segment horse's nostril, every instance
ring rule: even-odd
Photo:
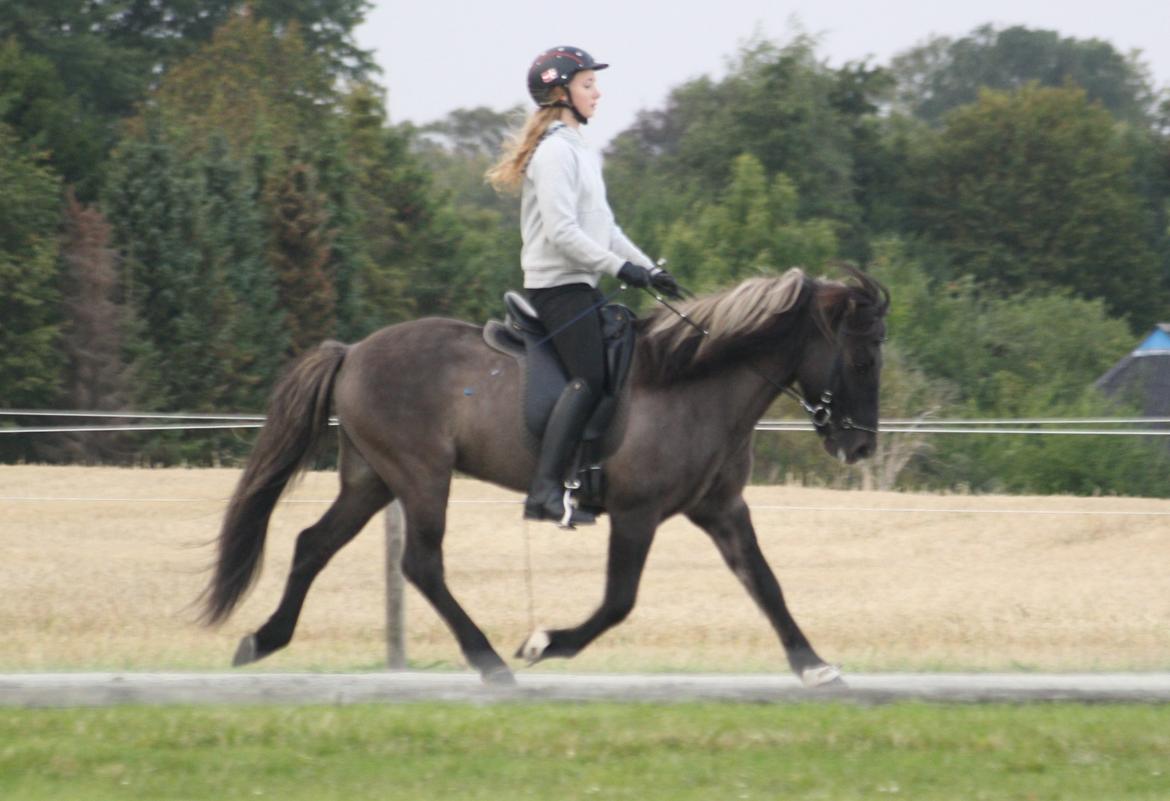
[[[855,451],[855,459],[867,459],[872,453],[872,449],[869,443],[862,443]]]

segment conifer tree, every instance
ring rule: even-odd
[[[98,209],[80,204],[72,191],[67,191],[61,252],[63,271],[63,316],[66,322],[62,345],[67,362],[62,392],[64,406],[89,411],[110,411],[128,408],[131,399],[130,373],[124,359],[125,313],[119,301],[120,290],[116,265],[116,254],[111,244],[111,226]],[[105,432],[71,434],[62,445],[62,455],[72,461],[117,461],[125,458],[127,446],[123,438]]]
[[[57,284],[59,182],[55,175],[25,152],[7,126],[0,124],[0,290],[0,407],[50,408],[57,399],[62,363],[59,349],[60,325]]]
[[[269,191],[268,206],[272,215],[268,256],[278,282],[281,305],[286,314],[285,321],[291,352],[297,354],[334,335],[336,323],[336,289],[327,272],[332,237],[322,199],[317,188],[315,174],[310,165],[292,158],[287,172],[276,179]]]

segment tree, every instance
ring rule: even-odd
[[[108,187],[104,194],[106,211],[114,229],[114,242],[121,257],[125,298],[133,317],[128,342],[129,355],[137,375],[136,401],[148,408],[182,410],[190,386],[199,380],[199,371],[177,357],[187,332],[182,322],[193,301],[192,288],[199,271],[200,248],[197,240],[199,199],[196,195],[197,179],[192,163],[179,157],[174,148],[164,140],[158,120],[150,122],[144,139],[128,139],[113,156]]]
[[[66,183],[77,186],[79,191],[91,196],[96,194],[100,180],[100,167],[112,134],[100,118],[86,111],[76,95],[71,94],[48,57],[27,53],[15,39],[0,40],[0,122],[7,123],[26,148],[42,154]]]
[[[442,227],[457,235],[454,253],[445,256],[460,290],[451,310],[458,316],[474,321],[500,316],[504,291],[522,284],[522,272],[519,265],[520,241],[519,199],[515,195],[497,193],[485,180],[484,175],[500,156],[503,142],[525,113],[520,106],[501,113],[484,108],[461,109],[417,132],[415,148],[428,172],[439,203],[450,207],[457,219]]]
[[[0,407],[49,407],[55,402],[62,363],[57,347],[60,334],[60,319],[57,313],[57,226],[59,210],[59,179],[23,150],[9,127],[0,123],[0,285],[5,289],[0,295]]]
[[[293,160],[286,175],[277,179],[269,189],[268,205],[272,214],[269,260],[277,277],[281,307],[286,311],[285,324],[292,354],[297,354],[317,345],[324,339],[335,335],[337,292],[327,272],[332,234],[313,170],[308,164]]]
[[[65,324],[62,345],[66,366],[62,390],[64,406],[71,409],[112,411],[128,408],[132,398],[130,370],[124,360],[125,310],[119,301],[120,294],[115,252],[111,245],[111,227],[97,208],[82,206],[72,192],[67,192],[61,255],[63,266],[62,298]],[[78,433],[67,435],[61,448],[61,456],[71,461],[100,462],[125,459],[125,442],[107,433]]]
[[[265,21],[279,32],[295,26],[303,31],[308,50],[325,63],[335,78],[364,79],[377,70],[370,52],[360,49],[353,38],[353,32],[362,23],[371,4],[369,0],[227,0],[151,0],[151,2],[135,2],[111,18],[103,28],[111,38],[139,51],[151,53],[157,60],[168,64],[181,60],[213,37],[216,31],[234,19],[248,17]]]
[[[617,137],[606,164],[613,203],[637,240],[653,252],[661,248],[665,220],[677,219],[696,203],[705,203],[729,183],[736,157],[748,152],[761,163],[768,180],[782,172],[795,186],[799,200],[797,218],[832,220],[838,240],[850,243],[849,256],[864,257],[865,225],[861,204],[876,188],[872,183],[882,176],[871,161],[862,167],[856,148],[870,149],[877,140],[864,120],[875,115],[878,97],[887,89],[882,72],[857,64],[833,71],[817,60],[812,39],[798,35],[785,46],[757,39],[743,47],[722,81],[702,77],[673,90],[663,111],[643,112],[634,127]]]
[[[338,90],[324,63],[308,50],[298,25],[279,32],[268,22],[238,15],[219,28],[206,44],[168,71],[151,97],[150,107],[160,115],[164,130],[190,153],[206,150],[212,138],[223,137],[237,157],[261,147],[277,157],[291,146],[316,146],[325,135],[339,100]],[[142,116],[131,124],[131,131],[141,136]]]
[[[734,161],[731,181],[716,203],[700,204],[693,212],[674,223],[663,245],[668,260],[680,281],[698,291],[720,288],[759,272],[780,272],[792,266],[802,266],[816,270],[836,253],[836,241],[832,225],[826,220],[798,220],[799,195],[793,183],[784,173],[777,174],[769,185],[762,165],[754,155],[744,153]]]
[[[1154,97],[1146,69],[1134,56],[1124,57],[1110,43],[1097,39],[1082,40],[1061,37],[1056,31],[1030,29],[1018,26],[1000,30],[985,24],[959,40],[935,37],[892,60],[891,71],[897,77],[899,105],[908,112],[933,123],[940,123],[950,110],[976,101],[981,88],[1012,92],[1031,83],[1053,88],[1080,86],[1090,100],[1099,103],[1117,118],[1145,127],[1153,113]]]
[[[0,288],[0,406],[4,408],[52,408],[57,400],[63,362],[59,349],[61,326],[58,304],[57,225],[59,209],[59,181],[53,173],[23,150],[10,128],[0,122]],[[34,443],[9,437],[0,442],[0,455],[7,459],[26,458],[35,452]]]
[[[884,243],[874,274],[888,286],[893,299],[887,330],[900,362],[929,377],[929,392],[895,413],[908,417],[929,409],[945,415],[974,418],[1081,417],[1117,414],[1091,385],[1130,345],[1133,337],[1122,320],[1110,317],[1103,302],[1076,299],[1063,292],[1025,293],[1000,297],[981,291],[969,278],[947,283],[934,282],[898,243]],[[907,464],[899,480],[902,486],[945,489],[961,487],[978,491],[1113,493],[1166,495],[1170,490],[1158,465],[1166,464],[1165,448],[1118,436],[1106,441],[1084,436],[964,436],[939,437]],[[883,374],[883,416],[895,410],[886,409],[887,383],[895,399],[903,380]]]
[[[260,202],[261,191],[248,165],[233,158],[225,140],[216,137],[197,163],[201,176],[202,247],[205,259],[213,264],[207,272],[223,284],[230,309],[223,322],[225,341],[224,363],[215,367],[225,378],[223,388],[209,399],[212,408],[261,411],[272,385],[288,351],[288,337],[284,325],[284,313],[280,307],[276,276],[267,259],[266,236],[267,228]]]
[[[1167,296],[1153,246],[1149,242],[1150,226],[1131,178],[1131,158],[1110,115],[1078,89],[1050,89],[1031,85],[1012,93],[984,91],[977,103],[952,111],[931,147],[918,155],[911,223],[914,230],[939,246],[950,261],[952,275],[968,274],[1003,293],[1031,290],[1066,289],[1082,297],[1102,299],[1115,314],[1124,316],[1141,329],[1164,310]]]
[[[281,36],[295,31],[305,53],[326,72],[328,85],[344,79],[364,79],[378,71],[370,52],[358,48],[352,35],[370,6],[369,0],[203,0],[98,1],[90,0],[6,0],[0,7],[0,106],[0,118],[15,126],[22,138],[34,138],[50,151],[51,162],[84,199],[93,199],[103,183],[104,161],[117,142],[120,121],[132,115],[159,79],[173,67],[204,46],[221,27],[257,19]],[[303,93],[301,61],[292,59],[281,70],[261,76],[271,83],[287,80],[290,91]],[[21,75],[13,75],[11,60],[14,50],[30,62]],[[213,94],[229,71],[223,70],[203,87]],[[5,111],[3,95],[21,94],[21,103]]]

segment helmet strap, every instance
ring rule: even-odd
[[[542,104],[542,107],[557,107],[569,109],[573,114],[576,120],[581,124],[587,125],[589,121],[580,112],[572,102],[571,99],[563,98]],[[567,96],[569,92],[567,87],[563,87]]]

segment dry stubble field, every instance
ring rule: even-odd
[[[1133,670],[1170,668],[1170,500],[1054,497],[984,497],[845,492],[789,487],[752,487],[748,493],[757,532],[797,619],[823,656],[848,670]],[[230,622],[218,630],[199,627],[193,602],[203,585],[219,520],[239,471],[2,466],[0,478],[0,671],[225,669],[239,637],[265,620],[279,597],[296,533],[321,515],[336,486],[333,473],[311,473],[276,510],[262,580]],[[633,615],[572,662],[548,662],[534,670],[699,670],[737,672],[786,669],[774,634],[702,533],[681,518],[660,528]],[[534,619],[552,627],[576,624],[593,609],[602,591],[607,525],[570,532],[521,521],[518,495],[474,481],[456,481],[447,534],[447,572],[453,591],[506,657],[527,634],[529,622],[525,541],[531,551]],[[383,523],[381,515],[323,572],[311,594],[291,648],[259,664],[258,670],[345,670],[378,668],[384,657]],[[420,595],[408,589],[408,654],[414,667],[462,665],[454,640]]]

